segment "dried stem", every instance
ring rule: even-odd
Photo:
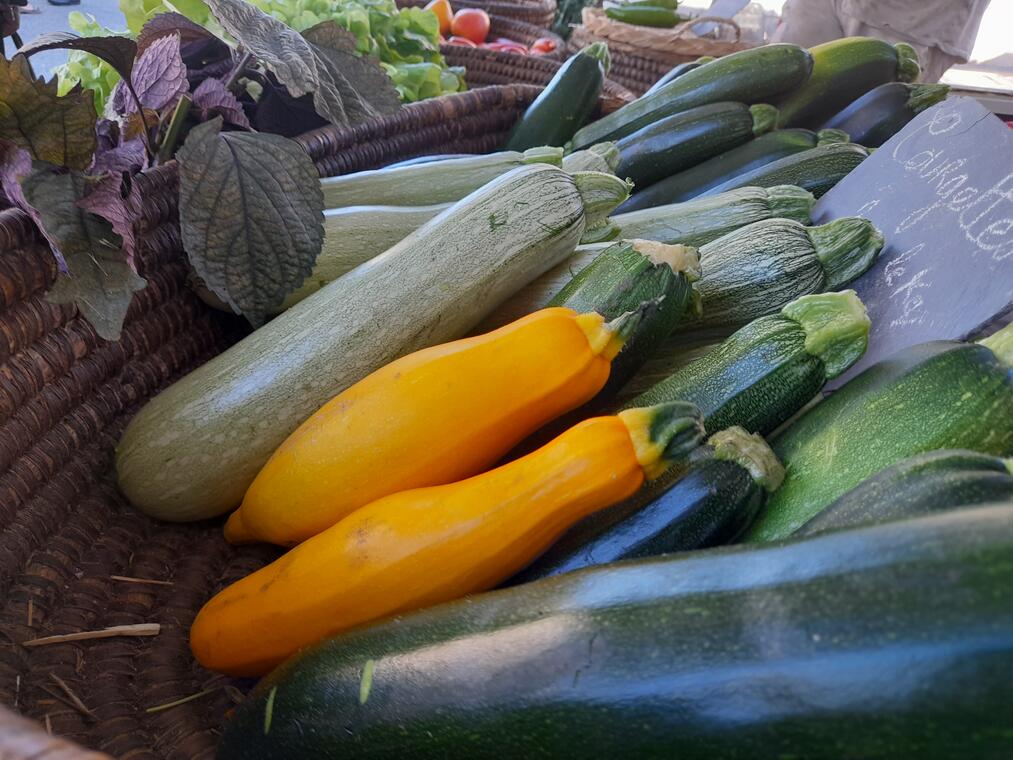
[[[211,694],[219,690],[221,686],[216,686],[188,696],[170,702],[147,708],[146,707],[145,713],[153,713],[158,712],[178,706],[203,697]]]
[[[145,584],[167,586],[172,586],[175,584],[171,581],[159,580],[116,575],[111,575],[110,578],[117,581],[139,584]]]
[[[63,690],[73,707],[86,716],[97,721],[97,717],[79,698],[61,678],[51,671],[48,676]]]
[[[86,640],[125,636],[154,636],[160,633],[160,624],[154,623],[143,624],[116,626],[98,630],[50,636],[26,641],[20,644],[25,647],[32,647]]]

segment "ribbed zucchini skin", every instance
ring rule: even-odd
[[[668,243],[701,246],[750,223],[777,217],[788,218],[806,225],[811,223],[811,210],[815,201],[808,191],[789,186],[777,187],[743,187],[720,194],[716,193],[687,202],[631,211],[627,200],[618,209],[612,220],[620,229],[623,237],[647,239]]]
[[[616,172],[618,176],[631,179],[637,188],[642,188],[740,145],[753,137],[753,117],[748,106],[738,103],[725,102],[705,105],[661,119],[621,139],[616,143],[622,157]]]
[[[702,193],[700,197],[712,196],[734,189],[751,186],[768,187],[788,184],[800,187],[810,192],[817,198],[829,191],[839,181],[869,156],[868,150],[860,145],[852,143],[831,143],[782,158],[737,176]]]
[[[332,209],[325,212],[324,223],[325,240],[311,273],[298,289],[289,294],[278,309],[279,313],[293,306],[329,283],[363,263],[381,254],[442,212],[449,208],[451,204],[440,204],[432,206],[356,206]]]
[[[630,500],[590,515],[572,528],[536,562],[510,580],[506,585],[515,585],[611,562],[721,545],[734,539],[754,518],[765,498],[765,493],[744,468],[735,462],[719,460],[705,454],[682,475],[673,486],[646,505]]]
[[[870,148],[879,147],[898,132],[920,112],[944,99],[949,91],[947,85],[923,84],[910,84],[898,82],[892,82],[878,86],[859,98],[827,120],[823,127],[843,130],[857,143]]]
[[[619,210],[622,212],[687,201],[741,174],[766,165],[780,158],[817,147],[817,136],[815,132],[801,129],[778,130],[762,135],[689,168],[669,176],[634,194]]]
[[[884,83],[896,81],[914,81],[918,74],[917,56],[913,48],[904,43],[893,44],[870,37],[848,37],[813,46],[810,51],[814,62],[811,77],[777,103],[780,110],[779,126],[816,128],[837,112],[867,92]]]
[[[420,758],[651,758],[691,760],[785,760],[1006,758],[1010,749],[1008,707],[1013,701],[1013,561],[1013,506],[992,506],[819,536],[774,546],[722,548],[588,569],[452,603],[361,629],[309,649],[264,679],[225,724],[218,760],[272,760],[333,757]]]
[[[743,539],[754,543],[785,538],[862,480],[902,459],[926,451],[943,448],[965,448],[1002,456],[1013,454],[1013,370],[1003,364],[990,349],[980,344],[940,341],[916,345],[903,350],[869,368],[806,413],[774,442],[774,450],[789,472],[784,484],[770,500]]]
[[[918,455],[901,461],[865,480],[839,498],[793,533],[793,536],[805,536],[864,525],[875,524],[951,510],[956,507],[973,506],[994,502],[1013,501],[1013,475],[1010,460],[966,450],[941,450]]]
[[[521,151],[538,146],[563,146],[587,120],[595,108],[606,75],[608,55],[607,47],[601,52],[602,43],[595,43],[572,56],[561,66],[542,92],[527,109],[507,139],[505,149]]]
[[[791,44],[771,44],[735,53],[715,60],[687,73],[655,91],[580,129],[572,139],[572,149],[577,150],[598,142],[622,138],[660,119],[698,106],[720,102],[762,103],[793,89],[806,79],[812,69],[812,59],[808,51]]]

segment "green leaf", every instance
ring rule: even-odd
[[[62,97],[58,97],[56,80],[46,81],[33,77],[26,58],[19,55],[9,61],[0,56],[0,139],[5,139],[28,151],[32,158],[73,169],[85,169],[90,163],[96,147],[95,123],[97,118],[92,95],[85,91],[73,91]]]
[[[303,38],[293,29],[243,0],[208,0],[208,5],[228,33],[270,70],[295,98],[312,92],[316,110],[324,118],[337,126],[347,126],[373,116],[391,112],[391,93],[395,92],[389,79],[376,61],[370,58],[358,58],[352,52],[355,42],[353,37],[341,38],[338,27],[323,29],[319,25],[315,43]]]
[[[46,298],[55,303],[74,303],[100,336],[107,340],[117,340],[134,292],[147,285],[127,264],[119,238],[105,220],[86,212],[77,205],[85,195],[87,179],[78,172],[55,173],[46,164],[36,164],[31,174],[22,181],[22,188],[27,201],[36,209],[49,236],[56,241],[68,267],[68,272],[60,276]]]
[[[180,218],[183,243],[196,272],[214,293],[256,325],[309,275],[323,242],[323,195],[315,166],[298,144],[277,135],[247,132],[221,132],[221,117],[194,127],[177,155],[180,167]]]

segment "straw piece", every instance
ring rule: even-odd
[[[155,713],[178,706],[214,693],[221,687],[213,687],[191,695],[166,703],[144,709],[146,713]]]
[[[139,584],[145,584],[167,586],[172,586],[175,584],[171,581],[159,580],[116,575],[111,575],[110,578],[117,581]]]
[[[114,626],[104,629],[51,636],[25,641],[21,645],[25,647],[31,647],[85,640],[107,638],[122,636],[154,636],[159,634],[161,626],[157,622],[132,625]]]
[[[48,676],[64,691],[72,706],[84,715],[94,720],[98,720],[97,716],[87,707],[61,678],[51,671]]]

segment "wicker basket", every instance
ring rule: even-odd
[[[554,22],[556,11],[556,0],[452,0],[452,5],[455,10],[463,8],[479,8],[493,15],[509,18],[529,23],[542,28],[548,28]],[[398,7],[422,7],[428,4],[429,0],[397,0]]]
[[[57,275],[51,252],[25,213],[11,209],[0,211],[0,702],[39,723],[30,724],[0,706],[0,759],[91,760],[103,757],[47,735],[44,725],[54,734],[118,758],[210,760],[223,717],[250,684],[221,677],[199,668],[190,655],[186,633],[195,613],[214,591],[278,556],[271,547],[230,548],[221,537],[220,521],[187,525],[158,524],[132,509],[117,492],[111,470],[113,449],[126,423],[148,397],[224,349],[247,332],[242,321],[207,308],[185,285],[187,271],[178,228],[176,167],[171,163],[137,176],[144,207],[134,208],[140,272],[149,283],[133,300],[120,341],[106,343],[72,307],[51,305],[42,297]],[[323,173],[349,172],[429,152],[463,152],[495,149],[540,89],[527,84],[485,88],[411,105],[392,117],[344,131],[324,127],[299,139]],[[162,627],[156,636],[110,638],[27,647],[22,644],[41,637],[155,622]]]
[[[584,8],[582,12],[582,24],[575,28],[569,40],[569,50],[574,52],[594,42],[601,41],[607,43],[612,57],[611,78],[639,96],[674,66],[706,55],[718,57],[749,48],[749,44],[738,41],[740,30],[733,20],[717,17],[705,17],[695,18],[671,29],[658,29],[631,25],[609,19],[601,8]],[[734,28],[736,41],[723,41],[697,37],[691,31],[692,27],[706,20]]]
[[[544,85],[557,73],[561,63],[542,56],[525,56],[485,49],[456,46],[447,46],[443,53],[449,65],[465,67],[465,79],[470,88],[517,83],[521,84]],[[599,106],[605,112],[615,110],[635,99],[634,93],[608,78],[604,84]]]

